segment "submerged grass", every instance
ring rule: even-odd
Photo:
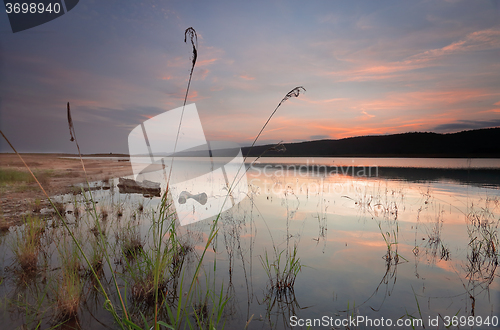
[[[78,270],[70,266],[64,266],[62,273],[59,278],[56,294],[57,306],[56,319],[62,321],[76,318],[81,305],[83,290],[83,285],[81,277]]]
[[[33,274],[37,271],[38,259],[41,247],[41,241],[40,243],[41,236],[45,230],[45,223],[37,216],[32,216],[28,215],[23,219],[24,225],[16,229],[15,234],[15,239],[11,247],[16,259],[22,270],[27,274]]]
[[[134,226],[127,224],[127,228],[122,228],[121,232],[118,235],[118,239],[120,242],[122,251],[125,256],[130,259],[136,259],[140,253],[143,249],[144,244],[140,236],[139,230]]]
[[[488,289],[498,275],[496,274],[499,263],[500,253],[499,249],[500,241],[498,235],[498,227],[500,223],[500,219],[496,219],[490,208],[491,201],[487,200],[484,207],[475,207],[473,204],[466,215],[467,230],[469,238],[469,243],[467,249],[467,262],[464,268],[468,282],[465,286],[471,302],[471,315],[475,316],[475,297],[478,293]],[[493,207],[499,206],[494,204]]]
[[[278,253],[275,251],[277,256],[274,260],[270,260],[267,251],[265,253],[265,257],[260,256],[261,262],[269,279],[270,289],[278,293],[282,293],[288,290],[293,290],[296,278],[302,267],[300,259],[297,255],[297,247],[295,244],[293,248],[288,254],[284,249]]]

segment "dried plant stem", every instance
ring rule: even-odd
[[[246,160],[251,150],[254,146],[257,141],[269,122],[276,112],[281,105],[287,100],[292,97],[297,97],[300,95],[301,91],[302,93],[306,91],[304,87],[300,86],[298,86],[293,89],[285,95],[285,96],[279,103],[269,117],[254,140],[245,157],[245,161]]]
[[[77,148],[80,160],[87,184],[89,187],[90,185],[88,175],[86,171],[85,167],[79,146],[76,136],[76,131],[75,131],[71,115],[70,107],[70,103],[68,101],[67,106],[67,111],[68,123],[71,137],[71,141],[75,141]],[[120,291],[118,285],[114,272],[111,272],[116,290],[122,306],[123,311],[125,315],[125,319],[129,321],[127,310]],[[96,224],[97,225],[101,240],[104,242],[105,241],[103,235],[100,225],[99,221],[97,221],[98,217],[95,202],[91,194],[91,201],[93,206],[93,210],[95,214]],[[104,253],[107,262],[109,267],[112,268],[109,258],[108,254]],[[94,273],[96,277],[96,279],[98,274]],[[110,300],[109,303],[112,307]]]

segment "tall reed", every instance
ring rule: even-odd
[[[222,321],[222,312],[228,300],[221,290],[212,289],[207,286],[212,280],[208,272],[204,272],[203,263],[207,250],[217,237],[219,214],[211,225],[208,237],[192,273],[189,278],[183,265],[190,248],[179,241],[175,215],[171,202],[167,197],[169,190],[167,181],[167,189],[162,196],[160,205],[156,211],[152,213],[153,221],[149,232],[152,237],[152,243],[147,247],[137,248],[143,243],[124,246],[122,252],[134,254],[135,260],[126,260],[125,268],[129,277],[118,278],[111,261],[113,248],[102,225],[102,218],[98,212],[92,192],[81,189],[84,202],[92,206],[88,213],[93,222],[95,238],[90,234],[90,241],[78,236],[64,215],[65,209],[63,205],[54,202],[20,155],[1,130],[1,134],[24,164],[48,200],[63,226],[64,232],[68,234],[78,257],[72,256],[76,260],[81,260],[85,265],[87,274],[91,276],[98,293],[102,295],[105,310],[109,311],[119,329],[140,329],[144,326],[149,329],[151,319],[141,314],[142,319],[132,319],[131,310],[126,294],[129,289],[133,299],[151,304],[154,316],[152,328],[156,330],[163,326],[170,329],[178,329],[182,327],[215,327]],[[58,315],[62,318],[77,317],[82,290],[81,266],[68,261],[63,265],[59,284],[61,293],[58,297]],[[185,42],[190,41],[192,46],[192,63],[184,103],[185,107],[198,54],[196,32],[192,27],[185,30]],[[87,173],[78,142],[69,102],[66,107],[71,141],[75,142],[87,185],[90,186]],[[252,148],[271,119],[283,102],[292,97],[297,97],[301,92],[306,90],[302,87],[296,87],[285,96],[271,114],[253,142]],[[33,244],[29,245],[31,256],[36,255],[36,236],[29,230],[24,234]],[[102,270],[106,267],[111,277],[110,287]],[[32,256],[30,261],[24,262],[26,270],[37,261]],[[207,287],[203,290],[200,281],[200,274],[204,274]],[[297,259],[290,266],[294,271],[301,266]],[[176,139],[176,145],[182,121],[181,116]],[[228,196],[235,183],[234,181],[229,189]],[[22,251],[18,249],[20,257]]]

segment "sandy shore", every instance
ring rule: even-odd
[[[86,177],[81,163],[79,159],[67,159],[68,155],[46,154],[23,154],[22,157],[33,172],[40,174],[42,185],[50,196],[71,192],[73,185],[86,182]],[[37,198],[41,200],[43,205],[48,205],[44,194],[35,182],[33,183],[25,184],[23,190],[15,185],[3,187],[0,198],[0,219],[4,218],[3,222],[12,225],[18,224],[22,222],[22,213],[28,211],[33,203]],[[129,161],[121,161],[104,158],[102,159],[84,159],[85,168],[89,182],[94,181],[126,176],[132,174],[132,169]],[[0,168],[5,169],[13,169],[27,172],[27,169],[17,155],[13,154],[0,154]]]

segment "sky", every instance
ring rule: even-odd
[[[262,134],[257,144],[343,138],[355,136],[389,134],[417,131],[447,133],[479,128],[500,126],[500,1],[438,1],[171,1],[81,0],[76,7],[59,18],[28,30],[12,33],[6,12],[0,12],[0,128],[20,152],[77,152],[75,144],[71,142],[66,115],[66,103],[70,102],[75,131],[82,153],[128,153],[128,135],[137,126],[152,117],[182,106],[191,67],[192,46],[184,41],[184,31],[190,26],[196,30],[198,38],[198,55],[187,103],[195,103],[207,139],[229,141],[244,145],[250,144],[282,98],[295,86],[303,86],[307,92],[282,104]],[[11,151],[3,139],[0,143],[0,152]]]

